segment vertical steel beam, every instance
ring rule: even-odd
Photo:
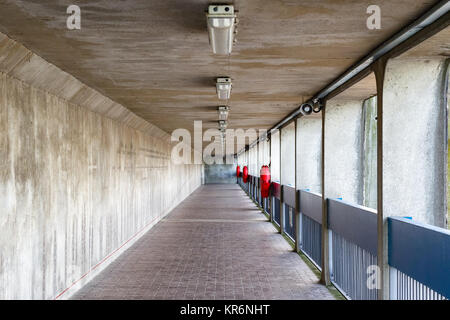
[[[283,196],[282,176],[282,136],[281,127],[279,130],[279,165],[280,171],[279,169],[280,181],[280,233],[283,234],[285,221],[284,220],[284,207],[283,202],[284,194]]]
[[[274,223],[273,222],[273,201],[272,190],[272,186],[271,184],[268,200],[268,204],[269,218],[270,222]],[[272,152],[271,143],[272,139],[270,131],[268,136],[269,138],[268,148],[269,146],[269,169],[271,173],[271,182],[272,180],[273,175],[272,168]]]
[[[326,101],[323,101],[322,116],[322,126],[321,149],[321,182],[322,204],[322,245],[321,249],[322,261],[321,283],[327,286],[331,284],[330,276],[329,245],[329,237],[328,222],[327,203],[325,193],[325,185],[326,181],[325,176],[325,129]]]
[[[373,68],[374,74],[375,72],[377,92],[377,231],[378,239],[377,258],[379,270],[379,278],[377,282],[382,285],[381,286],[378,291],[378,300],[389,300],[389,276],[388,255],[387,222],[383,214],[383,91],[387,59],[381,58],[374,63]]]
[[[294,150],[295,164],[294,168],[295,180],[294,186],[295,192],[295,225],[294,229],[295,239],[295,251],[299,253],[300,247],[299,248],[300,239],[300,219],[299,204],[299,200],[297,188],[298,187],[297,168],[297,161],[298,163],[297,154],[297,142],[298,144],[297,129],[298,119],[294,119],[294,132],[295,136],[294,140],[295,145]]]

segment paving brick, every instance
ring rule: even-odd
[[[323,286],[319,284],[316,276],[275,229],[253,203],[237,185],[206,185],[201,187],[177,207],[107,268],[77,293],[72,299],[190,299],[195,300],[222,299],[334,299],[330,292]]]

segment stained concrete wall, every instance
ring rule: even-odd
[[[257,173],[258,152],[258,148],[257,145],[256,145],[249,149],[249,165],[248,170],[249,168],[249,174],[256,177]]]
[[[271,135],[271,168],[270,166],[271,172],[271,177],[273,182],[281,183],[280,182],[280,132],[279,130],[277,131]]]
[[[297,184],[298,182],[297,189],[308,189],[312,192],[321,193],[321,149],[322,127],[322,121],[321,117],[315,117],[309,116],[307,117],[302,117],[297,120]]]
[[[363,182],[364,186],[363,205],[373,209],[377,209],[377,129],[377,97],[373,97],[366,100],[363,105],[363,122],[364,126],[363,147]]]
[[[295,187],[295,129],[295,125],[296,124],[292,123],[287,126],[281,129],[281,183],[288,186]]]
[[[204,165],[205,179],[205,184],[234,184],[237,182],[236,175],[236,164],[215,164],[211,165]]]
[[[330,100],[327,104],[325,116],[325,196],[328,198],[343,198],[343,200],[352,203],[362,205],[363,197],[361,150],[362,142],[362,101],[340,101]]]
[[[63,99],[0,73],[0,202],[2,206],[0,217],[0,299],[51,299],[70,288],[63,297],[67,297],[86,282],[201,184],[201,166],[192,165],[176,166],[170,163],[170,144],[166,141],[130,127],[124,124],[70,103]]]
[[[262,166],[267,165],[265,166],[269,165],[270,161],[270,143],[267,139],[263,139],[258,145],[258,171],[260,171]]]
[[[447,154],[445,86],[447,81],[446,76],[446,66],[444,58],[434,60],[392,60],[388,63],[384,87],[383,116],[383,215],[388,216],[410,216],[417,221],[441,227],[446,227],[446,178]]]

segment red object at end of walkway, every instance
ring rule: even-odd
[[[246,166],[244,166],[243,171],[243,182],[246,183],[248,182],[248,167]]]
[[[262,199],[263,198],[265,198],[269,197],[270,185],[271,176],[270,174],[270,170],[268,166],[262,166],[261,170],[260,171],[261,194]]]

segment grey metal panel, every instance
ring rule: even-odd
[[[273,182],[272,181],[271,188],[271,192],[272,196],[280,200],[281,198],[281,185],[277,183]]]
[[[447,298],[450,298],[450,231],[440,228],[423,224],[404,218],[392,218],[388,218],[389,250],[388,257],[389,265],[420,282]]]
[[[376,256],[377,254],[377,215],[375,210],[361,206],[347,203],[343,201],[331,199],[327,199],[328,211],[328,228],[335,232],[354,244]]]
[[[283,197],[283,202],[289,206],[293,208],[297,207],[296,206],[296,192],[295,188],[288,186],[283,185],[282,187]]]
[[[309,217],[320,224],[322,224],[322,196],[318,194],[303,190],[300,190],[299,196],[300,212],[305,215]]]

